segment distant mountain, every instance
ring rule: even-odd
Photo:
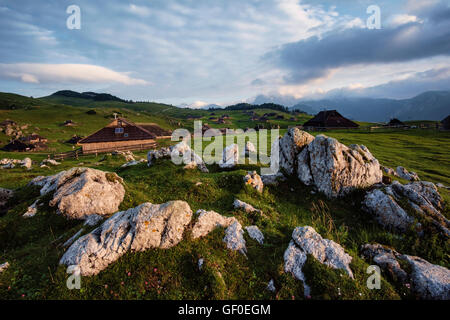
[[[87,92],[79,93],[74,91],[68,90],[61,90],[63,91],[58,91],[49,96],[50,97],[58,97],[71,98],[84,99],[96,101],[114,101],[126,103],[130,102],[117,97],[110,94],[104,93]]]
[[[421,94],[413,98],[396,100],[397,99],[386,99],[342,97],[317,100],[300,100],[298,104],[289,108],[292,110],[301,110],[313,114],[317,113],[322,110],[335,109],[346,117],[355,120],[371,122],[386,122],[393,118],[397,118],[403,121],[414,120],[441,120],[450,114],[450,91],[430,91]]]

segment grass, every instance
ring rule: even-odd
[[[338,242],[353,258],[351,267],[356,280],[351,279],[341,271],[328,268],[310,257],[304,268],[312,299],[409,299],[414,297],[394,280],[383,276],[381,290],[368,290],[366,284],[369,262],[360,258],[360,246],[371,241],[390,246],[402,253],[420,256],[433,263],[449,267],[449,242],[431,231],[421,238],[412,230],[397,235],[382,228],[368,215],[360,209],[364,191],[358,190],[342,199],[329,200],[320,194],[313,194],[311,189],[300,184],[296,178],[291,178],[275,187],[265,187],[262,194],[245,185],[242,178],[248,170],[260,170],[260,165],[242,164],[234,170],[220,170],[217,165],[209,165],[210,173],[182,169],[169,161],[159,160],[151,168],[143,164],[126,168],[119,168],[126,161],[120,156],[91,155],[63,161],[61,165],[49,168],[41,168],[35,164],[31,170],[18,168],[0,171],[0,187],[17,189],[12,208],[0,220],[0,264],[7,260],[11,266],[0,275],[0,299],[304,299],[302,283],[283,271],[283,256],[295,227],[311,225],[324,237]],[[192,224],[185,233],[183,242],[168,250],[153,249],[137,253],[129,252],[96,276],[82,278],[81,290],[68,290],[66,268],[57,264],[64,251],[62,244],[82,228],[82,222],[68,221],[47,205],[51,195],[45,198],[35,217],[28,219],[20,217],[39,196],[39,190],[26,185],[30,180],[39,175],[48,175],[80,165],[116,173],[124,180],[126,194],[119,210],[125,210],[145,202],[162,203],[172,200],[183,200],[188,202],[194,212],[199,209],[214,210],[224,215],[236,217],[244,226],[256,224],[265,235],[265,244],[261,245],[245,235],[248,251],[248,259],[239,253],[227,250],[223,242],[224,230],[219,228],[202,239],[192,240],[190,236]],[[403,131],[330,131],[325,133],[346,144],[365,144],[383,165],[394,167],[400,165],[418,173],[423,179],[450,185],[449,133],[419,130]],[[66,113],[61,113],[57,106],[48,104],[41,106],[34,105],[27,109],[0,110],[0,120],[9,118],[21,123],[38,123],[51,139],[56,151],[70,148],[58,141],[68,138],[77,130],[85,134],[109,121],[106,117],[112,110],[105,106],[98,108],[96,116],[87,116],[85,106],[63,107]],[[131,120],[142,122],[156,122],[170,127],[171,122],[158,114],[161,110],[146,114],[141,111],[122,109]],[[264,215],[248,214],[232,207],[235,197],[263,211]],[[0,157],[23,158],[29,155],[36,163],[47,157],[47,153],[0,153]],[[69,118],[79,123],[79,127],[61,128],[57,124]],[[449,218],[450,192],[440,189],[447,203],[444,213]],[[272,278],[278,291],[273,294],[265,289]],[[196,267],[200,258],[206,260],[201,271]],[[140,152],[137,157],[145,157],[145,152]],[[163,146],[174,142],[162,141]]]

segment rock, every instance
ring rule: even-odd
[[[271,279],[268,284],[267,286],[267,290],[268,290],[273,293],[276,292],[276,287],[275,289],[274,281],[275,280]]]
[[[321,263],[335,269],[342,269],[347,273],[349,277],[353,279],[353,273],[349,266],[352,260],[351,256],[347,254],[341,246],[333,241],[328,239],[324,239],[311,227],[308,226],[304,227],[297,227],[293,232],[291,241],[284,255],[285,267],[284,265],[285,272],[289,272],[304,283],[305,295],[309,295],[309,288],[305,282],[306,280],[302,270],[304,264],[307,260],[307,254],[311,255]]]
[[[222,158],[219,162],[219,167],[222,168],[232,168],[236,166],[238,164],[239,160],[239,147],[236,143],[226,147],[223,151]]]
[[[206,211],[201,209],[196,212],[199,216],[197,221],[194,226],[192,232],[192,238],[195,239],[206,236],[208,234],[212,231],[217,227],[221,227],[226,228],[236,221],[236,218],[232,217],[225,217],[214,211]]]
[[[9,268],[9,264],[10,263],[6,262],[2,264],[0,264],[0,273],[4,272],[5,270]]]
[[[365,146],[353,145],[347,147],[336,140],[323,135],[319,135],[310,143],[303,150],[298,156],[298,178],[306,185],[315,186],[321,192],[330,198],[344,195],[356,188],[362,188],[371,186],[382,181],[383,174],[378,161]]]
[[[123,180],[116,174],[89,168],[73,168],[67,171],[63,171],[55,175],[46,177],[37,177],[29,183],[33,185],[41,186],[41,195],[55,191],[53,198],[49,203],[50,206],[57,207],[57,211],[70,219],[83,219],[92,214],[107,215],[118,211],[118,208],[124,197],[125,190],[122,184]]]
[[[259,244],[263,244],[264,242],[264,236],[257,226],[249,226],[245,228],[251,238],[257,241]]]
[[[79,238],[66,252],[61,259],[60,263],[68,266],[75,265],[80,268],[81,275],[86,276],[95,275],[129,251],[143,251],[152,248],[168,249],[178,244],[182,239],[185,228],[191,222],[192,212],[188,204],[183,201],[172,201],[164,204],[157,204],[145,203],[125,211],[118,212],[90,233]]]
[[[202,258],[201,257],[198,261],[198,267],[199,271],[201,271],[204,263],[204,259]]]
[[[372,259],[383,270],[391,276],[394,280],[404,284],[410,283],[412,291],[419,297],[423,299],[446,300],[450,300],[450,270],[444,267],[438,265],[434,265],[419,257],[400,254],[394,250],[379,244],[367,244],[362,247],[362,254],[367,259]],[[404,265],[408,265],[407,271],[403,269],[399,261]]]
[[[394,169],[387,167],[381,166],[381,168],[385,174],[394,176],[398,176]]]
[[[450,189],[450,187],[448,187],[442,184],[442,183],[438,183],[437,182],[436,187],[446,189]]]
[[[378,222],[384,226],[404,231],[409,226],[413,223],[414,219],[408,215],[404,209],[400,205],[402,199],[406,199],[411,208],[415,210],[417,214],[431,218],[432,224],[446,236],[450,236],[450,222],[440,211],[444,206],[443,200],[434,184],[429,182],[414,182],[404,185],[400,184],[398,181],[394,181],[391,185],[385,188],[384,193],[381,188],[373,190],[367,193],[363,203],[363,208],[368,212],[374,215]]]
[[[280,172],[276,173],[278,174],[266,175],[261,175],[261,179],[264,185],[266,185],[277,186],[279,183],[287,180],[285,176]]]
[[[397,176],[406,180],[411,181],[420,181],[420,179],[416,173],[414,172],[408,172],[404,167],[398,166],[396,169]]]
[[[199,170],[205,173],[209,172],[203,159],[198,155],[183,141],[176,145],[168,148],[163,148],[159,150],[153,150],[148,152],[147,157],[148,166],[151,166],[156,159],[168,158],[172,158],[172,156],[183,157],[183,164],[193,166],[192,162],[196,163]]]
[[[44,165],[49,164],[55,166],[59,165],[62,163],[55,161],[57,160],[49,159],[44,159],[40,164],[41,168]]]
[[[171,156],[171,151],[169,147],[165,148],[165,147],[158,150],[152,150],[147,153],[147,162],[149,167],[153,164],[154,160],[165,158],[170,158]]]
[[[248,141],[247,141],[245,145],[245,149],[244,149],[246,157],[247,156],[248,156],[253,153],[253,154],[257,153],[257,150],[255,146],[252,142]]]
[[[95,214],[94,214],[87,216],[83,225],[91,226],[95,226],[96,225],[103,220],[103,217],[99,215]]]
[[[139,161],[133,160],[131,161],[126,163],[122,165],[121,164],[121,168],[124,168],[137,165],[143,162]]]
[[[111,154],[115,156],[120,156],[124,157],[124,158],[126,162],[130,162],[135,160],[135,157],[132,151],[115,151]]]
[[[374,216],[378,223],[392,230],[396,229],[400,231],[404,231],[415,221],[410,217],[409,217],[405,210],[401,208],[391,195],[386,194],[378,188],[367,193],[363,202],[363,209]]]
[[[226,244],[228,249],[235,251],[238,251],[244,255],[246,255],[246,243],[244,237],[244,232],[240,223],[236,220],[225,230],[225,236],[223,240]]]
[[[21,166],[27,168],[27,169],[31,169],[32,167],[32,161],[31,159],[27,157],[28,158],[23,159],[21,163]]]
[[[193,161],[189,163],[183,167],[183,169],[188,170],[192,170],[197,169],[197,165],[196,162]]]
[[[236,198],[233,204],[233,205],[235,209],[241,209],[246,212],[248,213],[252,213],[255,212],[261,214],[262,214],[262,211],[253,207],[253,206],[237,199]]]
[[[37,206],[39,202],[39,199],[32,204],[32,205],[28,207],[26,212],[22,215],[25,219],[26,218],[34,217],[37,212]]]
[[[258,172],[254,171],[252,172],[248,172],[248,173],[244,178],[244,183],[250,185],[259,192],[262,193],[264,185],[261,178],[257,173]]]
[[[14,191],[9,189],[1,188],[0,189],[0,213],[7,209],[7,206],[9,199],[13,197],[14,193]]]
[[[315,137],[304,131],[299,130],[299,129],[295,127],[289,129],[285,135],[279,140],[279,160],[280,168],[284,169],[286,173],[290,175],[294,175],[297,171],[297,159],[300,152],[309,144],[314,140]]]

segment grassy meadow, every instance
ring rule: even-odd
[[[368,262],[360,257],[360,246],[369,242],[376,242],[390,246],[402,253],[420,256],[432,263],[450,267],[449,240],[439,237],[437,233],[430,233],[421,238],[412,230],[401,234],[391,233],[380,226],[360,208],[364,193],[361,189],[341,199],[329,200],[292,178],[276,187],[265,187],[262,195],[245,185],[242,178],[250,170],[259,170],[261,166],[245,164],[231,170],[222,170],[216,165],[208,166],[210,173],[187,170],[161,159],[149,168],[145,163],[126,168],[119,168],[125,161],[120,156],[91,155],[63,161],[61,165],[49,168],[40,168],[36,163],[31,170],[17,168],[0,171],[0,187],[17,189],[10,210],[0,218],[0,264],[7,260],[11,266],[0,275],[0,299],[287,299],[304,299],[302,283],[283,271],[283,256],[295,227],[311,225],[324,237],[338,242],[354,258],[350,266],[355,276],[353,281],[342,271],[331,269],[310,258],[304,268],[312,299],[415,299],[409,289],[384,276],[380,290],[369,290],[366,285]],[[82,278],[81,290],[68,290],[66,268],[57,264],[64,251],[63,243],[83,227],[83,222],[66,220],[46,204],[40,207],[35,217],[25,220],[22,215],[39,196],[39,190],[26,185],[33,178],[40,175],[49,175],[75,166],[85,166],[116,173],[124,179],[126,194],[120,209],[125,210],[145,202],[162,203],[172,200],[183,200],[188,202],[194,212],[199,209],[213,210],[227,216],[235,216],[243,226],[257,225],[265,235],[265,245],[260,245],[245,234],[248,251],[247,258],[237,252],[228,251],[222,240],[225,231],[219,228],[202,239],[192,240],[190,236],[192,225],[188,227],[183,241],[175,247],[167,250],[153,249],[138,253],[128,253],[97,276]],[[424,129],[371,131],[363,129],[328,131],[324,133],[346,144],[365,144],[382,165],[393,167],[400,165],[418,173],[423,180],[450,185],[450,133]],[[39,128],[38,133],[49,138],[51,150],[39,153],[16,153],[0,152],[0,158],[30,158],[38,163],[50,153],[71,150],[72,146],[62,143],[74,134],[86,135],[102,127],[110,121],[109,117],[117,108],[95,105],[96,115],[86,115],[88,107],[83,104],[76,106],[61,105],[61,101],[54,102],[32,99],[26,103],[37,103],[24,108],[0,110],[0,122],[7,119]],[[156,110],[119,109],[123,116],[137,122],[156,122],[165,128],[174,129],[174,122],[192,122],[184,109],[178,119],[164,113],[175,112],[169,107]],[[262,210],[264,215],[249,214],[233,208],[234,199],[242,200]],[[230,127],[250,127],[242,112],[232,110]],[[449,217],[450,194],[448,190],[439,189],[448,204],[444,214]],[[276,294],[265,289],[270,279],[275,281]],[[67,118],[77,123],[75,127],[60,127]],[[206,121],[211,114],[207,111],[194,111]],[[196,264],[201,257],[205,260],[203,270],[199,270]],[[284,134],[289,124],[283,123],[279,134]],[[0,132],[0,141],[5,144],[6,136]],[[136,157],[146,158],[146,153],[141,151]],[[160,145],[168,145],[174,142],[162,141]],[[300,124],[307,120],[306,116],[298,120]],[[254,110],[263,115],[267,110]],[[84,234],[92,230],[85,227]]]

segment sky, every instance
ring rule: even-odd
[[[234,0],[113,0],[103,1],[81,0],[0,0],[0,91],[39,97],[61,90],[105,92],[136,101],[154,101],[197,108],[210,104],[227,105],[239,102],[272,101],[290,105],[302,99],[313,99],[337,95],[394,98],[409,98],[428,90],[450,90],[450,0],[444,0]],[[80,29],[68,29],[66,20],[72,15],[66,11],[71,4],[80,7]],[[380,8],[380,28],[369,28],[367,21],[372,14],[366,11],[371,4]]]

